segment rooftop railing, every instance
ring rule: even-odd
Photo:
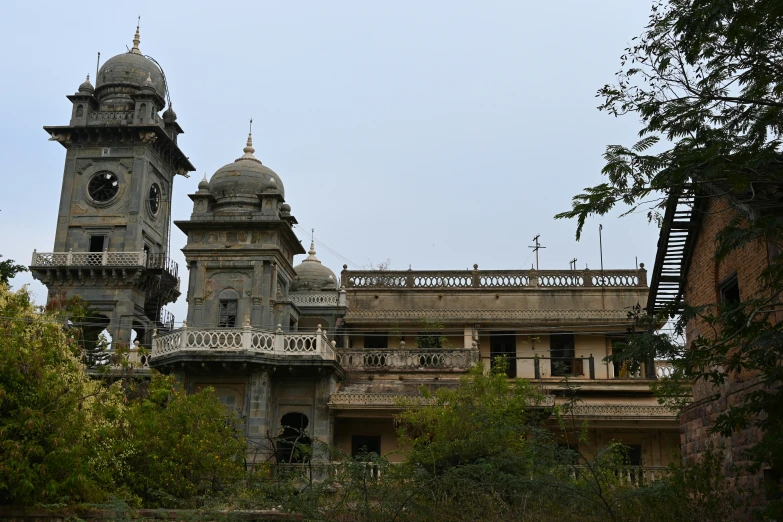
[[[344,288],[337,291],[309,292],[290,292],[289,297],[291,301],[298,306],[312,307],[325,306],[346,306],[346,294]]]
[[[479,271],[476,264],[473,271],[422,271],[416,270],[398,271],[376,270],[350,270],[344,269],[341,275],[344,286],[349,289],[466,289],[471,288],[494,289],[543,288],[590,288],[595,287],[626,288],[647,287],[647,273],[642,263],[639,269],[633,270],[501,270]]]
[[[335,341],[330,341],[319,325],[315,332],[307,333],[296,332],[290,333],[283,332],[280,327],[275,331],[253,328],[248,324],[239,328],[217,328],[189,327],[183,322],[182,328],[166,334],[154,336],[151,354],[152,359],[179,352],[240,351],[254,352],[278,356],[317,356],[324,360],[336,360],[334,347]]]

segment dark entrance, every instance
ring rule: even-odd
[[[517,376],[516,367],[516,338],[513,333],[505,332],[492,332],[489,334],[490,340],[490,354],[492,367],[495,367],[497,358],[502,357],[506,359],[506,375],[510,378],[514,378]]]
[[[551,362],[551,376],[561,376],[573,374],[574,358],[575,354],[574,345],[574,335],[569,333],[564,333],[560,334],[553,334],[550,338]]]
[[[310,461],[311,446],[311,442],[306,430],[309,423],[307,416],[301,413],[295,412],[284,414],[280,421],[282,433],[277,440],[277,459],[278,463],[303,463]]]
[[[351,453],[352,457],[367,455],[374,453],[379,456],[381,455],[381,437],[374,435],[352,435],[352,449]]]

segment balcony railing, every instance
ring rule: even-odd
[[[285,333],[279,328],[275,331],[254,328],[248,325],[240,328],[190,328],[184,322],[182,328],[166,334],[154,336],[151,359],[179,352],[205,352],[218,350],[225,351],[243,351],[260,353],[277,356],[317,356],[324,360],[335,360],[334,341],[330,342],[320,325],[316,331],[311,333]]]
[[[480,271],[474,264],[474,270],[456,271],[393,271],[379,270],[363,271],[343,270],[341,280],[346,288],[363,289],[459,289],[475,288],[490,289],[545,288],[574,288],[597,287],[628,288],[647,287],[647,273],[642,263],[638,270],[502,270]]]
[[[159,269],[171,274],[174,278],[178,277],[178,265],[164,254],[148,254],[144,251],[136,252],[74,252],[70,250],[66,252],[38,252],[34,250],[30,267],[41,268],[72,267],[76,268],[87,267],[134,267],[141,266],[151,269]]]
[[[313,307],[324,306],[346,306],[346,300],[345,289],[337,291],[311,292],[291,292],[289,295],[290,301],[299,306]]]
[[[477,350],[469,349],[434,349],[403,350],[373,349],[351,350],[338,350],[337,359],[341,366],[347,370],[417,370],[421,369],[454,370],[466,370],[478,362],[479,357]]]

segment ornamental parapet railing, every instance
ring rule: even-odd
[[[616,404],[586,405],[582,404],[569,409],[564,415],[573,415],[577,417],[650,417],[676,420],[676,415],[668,406],[660,405],[626,405]]]
[[[322,306],[327,307],[342,306],[346,306],[346,299],[345,290],[341,289],[340,291],[308,292],[290,292],[289,297],[290,301],[296,305],[302,307],[317,307]]]
[[[439,349],[434,348],[412,350],[398,349],[337,350],[337,360],[344,369],[369,371],[376,370],[466,370],[477,363],[479,359],[478,351],[473,349]]]
[[[178,265],[164,254],[148,254],[144,251],[136,252],[74,252],[70,250],[66,252],[38,252],[34,250],[30,266],[34,268],[85,267],[134,267],[141,266],[146,268],[162,270],[178,278]]]
[[[478,271],[478,266],[474,264],[474,270],[456,271],[431,271],[409,270],[405,271],[367,270],[358,271],[344,269],[341,274],[341,281],[346,288],[353,289],[466,289],[471,288],[494,289],[543,288],[590,288],[594,287],[627,288],[647,287],[647,272],[642,263],[639,269],[631,270],[501,270]]]
[[[329,401],[329,406],[342,407],[380,407],[418,405],[427,405],[436,403],[434,397],[425,397],[421,395],[410,395],[386,393],[337,392],[331,395]],[[552,407],[555,403],[555,398],[551,395],[545,395],[542,399],[531,406],[544,407]]]
[[[279,325],[276,331],[272,331],[254,328],[248,325],[238,328],[211,328],[189,327],[183,322],[182,328],[163,335],[154,335],[151,355],[151,359],[179,352],[244,351],[279,356],[317,356],[324,360],[336,360],[334,347],[335,341],[330,341],[320,326],[315,332],[308,333],[296,332],[289,333],[283,332]]]

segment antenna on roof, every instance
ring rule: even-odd
[[[540,234],[537,234],[533,239],[534,243],[535,241],[535,246],[529,246],[529,248],[533,248],[536,255],[536,270],[540,269],[539,268],[539,252],[538,254],[539,249],[545,248],[547,248],[540,245],[539,240]]]
[[[576,266],[577,258],[575,257],[569,262],[571,270],[576,270]]]

